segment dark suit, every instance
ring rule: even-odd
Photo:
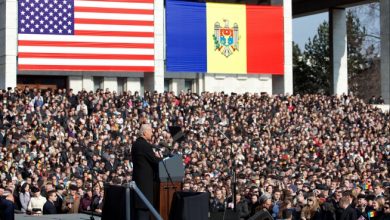
[[[106,161],[105,168],[106,170],[112,172],[114,172],[117,168],[117,164],[116,160],[112,165],[109,161],[107,163]]]
[[[272,216],[268,211],[269,210],[264,209],[262,210],[261,210],[257,212],[251,217],[247,220],[274,220]]]
[[[248,207],[248,203],[246,201],[242,200],[243,201],[238,202],[236,208],[236,209],[239,214],[240,219],[245,219],[250,215],[250,211]]]
[[[57,199],[55,203],[56,208],[57,212],[57,214],[58,214],[62,213],[62,209],[61,211],[63,202],[63,196],[58,194],[57,195]]]
[[[152,205],[154,200],[154,189],[153,185],[158,173],[158,163],[160,160],[160,158],[156,157],[153,151],[153,145],[147,142],[144,138],[141,137],[136,140],[132,147],[133,176],[133,179],[136,183],[138,187],[149,201]],[[147,209],[147,207],[139,197],[135,195],[135,209]]]
[[[57,209],[56,207],[51,201],[47,200],[43,207],[43,214],[57,214]]]
[[[3,146],[3,143],[5,139],[5,134],[3,135],[0,131],[0,146]]]
[[[15,207],[13,203],[10,201],[2,197],[0,197],[0,219],[3,220],[13,220],[15,219],[14,215],[14,211]]]
[[[349,206],[344,210],[342,211],[338,220],[356,220],[358,218],[356,210],[350,206]]]

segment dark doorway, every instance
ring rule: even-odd
[[[27,86],[31,88],[46,89],[62,89],[67,88],[67,77],[65,76],[45,76],[25,75],[18,75],[17,80],[17,87],[19,88],[23,88]]]

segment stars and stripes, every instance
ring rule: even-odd
[[[18,31],[18,70],[60,70],[83,71],[119,71],[154,72],[154,7],[153,0],[19,0],[18,19],[19,24]]]
[[[74,14],[73,12],[74,8],[73,1],[67,0],[23,0],[19,2],[19,32],[19,33],[34,34],[34,33],[41,34],[73,34],[74,28]]]

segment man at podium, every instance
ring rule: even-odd
[[[152,205],[154,200],[154,178],[156,178],[158,174],[158,164],[161,159],[161,157],[158,153],[153,151],[153,146],[150,142],[152,141],[152,128],[150,124],[142,124],[139,132],[140,136],[133,145],[132,148],[133,175],[133,179],[136,183],[138,187],[149,201]],[[147,207],[139,197],[136,194],[134,203],[136,211],[136,220],[150,220],[150,213]]]

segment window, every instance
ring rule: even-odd
[[[122,94],[126,89],[127,79],[126,77],[119,77],[118,76],[117,81],[118,94]]]
[[[184,88],[186,92],[187,91],[189,90],[192,91],[193,90],[192,86],[193,88],[193,80],[185,80]]]
[[[171,79],[165,79],[164,82],[164,91],[165,91],[169,92],[170,90]]]

